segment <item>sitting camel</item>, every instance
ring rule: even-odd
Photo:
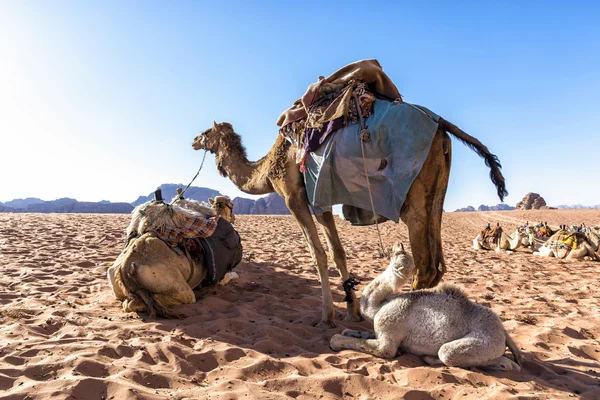
[[[600,261],[600,255],[596,253],[600,248],[600,237],[591,230],[586,230],[586,233],[576,232],[572,232],[562,229],[553,234],[538,250],[532,253],[535,255],[550,257],[555,257],[559,259],[582,259],[588,257],[596,261]]]
[[[465,367],[477,366],[492,369],[520,371],[521,352],[504,328],[500,319],[491,309],[470,301],[459,288],[448,284],[442,284],[436,288],[400,293],[400,288],[414,275],[415,267],[412,258],[405,252],[402,244],[398,243],[393,246],[390,264],[383,273],[376,278],[364,289],[360,301],[360,309],[362,314],[374,324],[374,332],[363,332],[347,329],[333,336],[329,346],[334,350],[350,349],[367,353],[384,358],[393,358],[400,351],[424,356],[424,361],[431,365],[443,364],[448,366]],[[504,356],[507,345],[513,355],[516,362]]]
[[[505,233],[499,224],[493,229],[488,225],[473,241],[473,248],[476,250],[484,249],[489,250],[494,250],[498,252],[502,250],[515,250],[523,245],[523,240],[527,235],[520,229],[518,227],[512,236]]]
[[[221,216],[231,223],[235,223],[235,219],[234,208],[232,201],[228,197],[222,196],[217,196],[213,199],[209,197],[209,202],[213,210],[215,210],[216,214]]]
[[[149,312],[152,316],[157,315],[169,318],[179,318],[184,316],[169,309],[174,306],[196,303],[195,288],[225,283],[238,275],[231,270],[238,265],[242,257],[242,248],[240,238],[229,222],[219,216],[215,216],[215,211],[193,200],[187,200],[180,197],[172,205],[153,201],[142,204],[134,209],[132,220],[127,229],[127,243],[120,255],[107,272],[109,283],[115,295],[121,302],[125,312]]]

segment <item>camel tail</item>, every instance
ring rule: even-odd
[[[137,279],[136,269],[136,265],[132,262],[129,266],[125,266],[120,269],[120,276],[123,286],[126,290],[126,294],[130,299],[138,301],[145,305],[147,310],[151,317],[157,316],[167,318],[175,318],[180,319],[185,317],[185,315],[168,309],[150,292],[141,285]]]
[[[438,123],[444,130],[454,136],[484,159],[485,163],[490,169],[490,178],[497,190],[497,194],[502,202],[508,194],[506,187],[505,180],[501,172],[501,165],[497,156],[490,153],[486,146],[482,144],[479,140],[471,136],[450,122],[440,117]]]
[[[523,356],[521,352],[516,344],[506,330],[503,332],[505,332],[506,344],[509,349],[513,355],[514,359],[515,362],[520,366],[522,366]]]

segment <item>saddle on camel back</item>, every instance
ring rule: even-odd
[[[571,251],[578,248],[578,241],[583,240],[587,241],[587,238],[585,234],[580,232],[570,232],[566,230],[559,230],[550,239],[551,241],[548,245],[554,254],[555,258],[562,259],[566,257]]]
[[[487,243],[494,244],[494,245],[498,243],[503,231],[502,227],[498,226],[492,228],[491,227],[487,227],[483,230],[481,232],[482,241]]]
[[[240,236],[230,223],[207,205],[179,197],[169,204],[163,202],[159,190],[156,199],[137,206],[132,212],[132,219],[126,231],[127,237],[124,249],[107,273],[110,285],[115,295],[122,303],[125,311],[137,311],[169,317],[179,317],[183,315],[169,310],[173,306],[195,303],[194,289],[221,284],[237,276],[231,272],[241,262],[243,249]]]
[[[399,222],[400,211],[411,185],[423,166],[438,128],[439,116],[426,108],[404,102],[394,83],[384,72],[378,61],[373,59],[359,61],[348,65],[326,78],[320,77],[293,106],[281,114],[277,122],[281,134],[298,148],[296,160],[303,175],[310,205],[315,215],[331,210],[333,205],[342,204],[344,217],[354,225],[368,225],[389,220]]]
[[[203,208],[201,204],[193,200],[177,201],[171,204],[153,200],[136,207],[133,213],[133,218],[127,230],[127,242],[146,233],[150,233],[170,246],[174,251],[187,256],[193,260],[202,263],[209,272],[201,286],[214,285],[241,262],[242,252],[241,238],[231,223],[216,214],[209,207]]]

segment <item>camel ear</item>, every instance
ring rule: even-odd
[[[392,252],[395,252],[399,250],[399,251],[404,253],[405,251],[403,245],[404,244],[400,241],[397,241],[392,247]]]
[[[214,130],[218,130],[219,127],[218,126],[216,122],[216,121],[213,120],[213,128]]]
[[[209,203],[212,205],[214,205],[214,199],[210,198],[209,199]]]

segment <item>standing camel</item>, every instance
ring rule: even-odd
[[[287,206],[298,223],[306,240],[321,281],[323,304],[321,321],[315,326],[323,328],[333,328],[334,308],[328,275],[327,256],[318,236],[318,232],[311,214],[303,177],[295,160],[296,146],[285,140],[282,135],[278,135],[275,144],[265,157],[255,162],[248,161],[240,136],[233,131],[232,124],[225,122],[218,124],[214,122],[213,126],[195,138],[191,146],[196,150],[204,149],[216,155],[216,166],[221,175],[229,178],[242,192],[258,195],[276,192],[284,198]],[[408,226],[410,243],[417,270],[412,285],[413,289],[431,288],[438,284],[446,270],[442,252],[441,225],[443,206],[448,183],[451,163],[451,141],[447,132],[453,135],[483,158],[490,169],[490,177],[502,201],[507,194],[499,160],[483,144],[446,120],[439,118],[439,125],[423,167],[412,184],[400,211],[401,220]],[[315,217],[324,232],[331,256],[345,284],[350,277],[346,264],[346,255],[339,238],[332,212],[326,212]],[[348,321],[360,321],[359,304],[354,293],[350,289],[347,297]]]

